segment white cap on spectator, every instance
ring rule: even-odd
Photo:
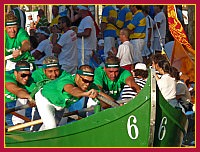
[[[139,69],[144,70],[146,71],[147,69],[146,65],[143,63],[138,63],[135,65],[135,69]]]
[[[98,42],[99,47],[100,46],[104,46],[104,40],[102,39],[101,38]]]

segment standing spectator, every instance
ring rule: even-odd
[[[69,8],[69,14],[68,15],[72,23],[72,26],[74,26],[78,27],[82,19],[79,13],[78,14],[78,9],[76,5],[71,5]]]
[[[140,5],[131,5],[130,8],[134,15],[132,20],[130,24],[129,23],[127,27],[131,32],[130,37],[130,41],[133,45],[134,51],[134,63],[141,62],[143,62],[142,54],[142,50],[143,52],[145,42],[144,39],[146,35],[146,20],[144,14],[142,12],[142,6]]]
[[[39,67],[43,66],[42,65],[43,59],[48,56],[52,56],[52,51],[53,47],[52,44],[48,38],[49,38],[50,32],[48,28],[49,27],[39,27],[36,32],[37,34],[38,46],[33,52],[32,50],[32,54],[36,60],[35,61],[34,63]]]
[[[43,10],[41,9],[39,9],[38,12],[39,20],[36,26],[37,30],[40,26],[48,26],[49,24],[49,23],[45,15]]]
[[[51,27],[56,24],[58,24],[58,21],[61,16],[59,14],[59,7],[55,5],[53,5],[52,10],[53,18],[51,22],[50,27]]]
[[[116,5],[116,6],[119,10],[117,20],[114,20],[113,24],[117,27],[117,36],[119,37],[119,33],[121,29],[127,28],[127,26],[131,21],[133,17],[132,18],[132,13],[129,8],[126,7],[128,6],[122,5]],[[121,42],[119,38],[118,37],[118,44],[119,46]],[[109,22],[111,21],[112,22],[110,19]]]
[[[30,36],[30,30],[33,29],[34,29],[34,22],[32,16],[32,15],[30,12],[28,15],[28,20],[26,22],[26,30]]]
[[[104,53],[105,57],[108,57],[108,52],[113,48],[111,47],[115,47],[115,42],[116,44],[115,40],[117,37],[117,32],[116,34],[117,28],[111,23],[109,23],[108,18],[113,18],[111,19],[116,20],[117,18],[117,12],[113,6],[108,5],[103,8],[102,14],[101,29],[101,33],[103,34],[104,42]]]
[[[95,50],[96,50],[97,41],[96,36],[96,31],[93,20],[89,14],[88,12],[88,8],[84,6],[76,6],[79,8],[79,12],[82,18],[82,19],[78,27],[78,31],[77,35],[78,39],[77,41],[78,51],[78,64],[79,66],[83,64],[88,64],[89,66],[89,62],[92,55],[92,51]],[[83,59],[84,56],[84,61]],[[83,49],[84,47],[84,51]]]
[[[154,18],[154,41],[153,48],[156,54],[157,53],[161,53],[162,49],[162,46],[163,48],[165,44],[166,30],[166,17],[163,11],[162,12],[163,6],[161,5],[155,5],[154,8],[154,10],[156,14]]]
[[[145,7],[143,10],[144,16],[145,14],[146,22],[146,32],[145,43],[144,48],[142,52],[143,61],[147,66],[150,62],[150,57],[153,52],[153,38],[154,40],[153,31],[153,19],[148,15],[149,13],[149,7]]]
[[[30,48],[30,44],[29,37],[28,33],[21,27],[18,27],[17,18],[14,14],[8,13],[10,14],[6,14],[5,19],[5,54],[6,58],[8,58],[10,56],[12,57],[9,59],[6,59],[6,71],[8,71],[14,69],[15,69],[15,65],[17,61],[24,60],[25,60],[29,61],[31,58],[31,56],[29,52]]]
[[[184,22],[182,10],[182,5],[178,5],[174,6],[176,7],[177,16],[183,27],[184,29]]]
[[[132,66],[134,62],[134,49],[132,44],[130,43],[129,38],[129,30],[127,29],[123,29],[119,31],[121,32],[120,33],[119,35],[120,41],[123,43],[119,46],[118,51],[118,52],[116,56],[120,59],[120,66],[125,69],[131,72],[132,68],[133,68]]]
[[[13,5],[12,7],[11,5],[11,10],[12,8],[11,13],[12,13],[16,16],[18,20],[17,19],[18,25],[18,26],[23,28],[24,29],[25,29],[26,19],[26,17],[25,12],[20,9],[17,5]]]
[[[61,64],[61,69],[62,69],[71,74],[75,74],[75,73],[77,69],[78,63],[78,59],[77,42],[77,38],[76,33],[72,30],[70,29],[71,23],[70,19],[66,16],[62,16],[64,17],[60,17],[58,23],[59,29],[63,31],[64,33],[60,38],[56,45],[53,48],[53,53],[57,54],[58,56],[60,66]]]

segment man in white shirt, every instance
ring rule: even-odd
[[[53,55],[52,52],[53,46],[49,39],[48,40],[50,33],[49,28],[44,26],[37,29],[39,30],[36,31],[37,35],[37,39],[39,43],[38,47],[33,51],[31,52],[35,59],[36,59],[34,63],[39,67],[43,66],[42,65],[43,59],[48,56],[52,56]]]
[[[77,35],[78,39],[77,41],[78,55],[78,64],[79,66],[84,64],[88,64],[89,66],[89,62],[91,55],[92,57],[92,51],[95,50],[96,50],[96,42],[97,44],[96,35],[96,31],[93,20],[90,16],[88,12],[88,8],[84,6],[77,6],[77,7],[79,10],[80,16],[81,14],[82,19],[78,27],[78,31]]]
[[[163,47],[165,43],[166,29],[166,17],[163,11],[162,10],[163,6],[161,5],[156,5],[155,4],[154,9],[156,13],[156,16],[154,18],[154,43],[153,47],[155,52],[157,53],[158,51],[158,53],[162,51],[162,49],[161,44]],[[157,28],[156,26],[157,23]]]
[[[28,13],[28,20],[26,22],[26,30],[30,36],[30,29],[34,29],[34,23],[31,12],[29,15]]]
[[[152,18],[148,15],[149,13],[149,7],[145,7],[143,10],[143,14],[145,15],[146,19],[146,36],[144,40],[145,40],[145,43],[144,48],[142,52],[143,62],[147,65],[148,65],[150,61],[150,57],[153,52],[153,43],[154,39],[153,32],[153,22],[154,22]]]
[[[121,31],[120,29],[120,33],[119,35],[120,41],[123,43],[119,46],[118,51],[118,52],[116,56],[120,59],[120,66],[125,69],[129,71],[133,70],[132,69],[132,66],[134,62],[134,57],[133,59],[134,53],[132,42],[131,44],[129,40],[129,34],[130,36],[128,29],[122,29]]]
[[[64,16],[59,18],[58,23],[59,29],[60,29],[65,32],[64,33],[61,37],[57,43],[53,48],[53,53],[57,54],[58,56],[60,66],[61,64],[61,69],[65,70],[66,71],[71,74],[75,74],[77,69],[78,64],[78,60],[77,43],[77,38],[76,33],[72,30],[70,29],[71,23],[70,19],[66,16]]]

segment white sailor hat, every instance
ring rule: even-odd
[[[135,65],[135,69],[145,70],[146,72],[147,68],[146,65],[143,63],[138,63]]]

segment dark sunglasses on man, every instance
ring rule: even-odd
[[[92,83],[93,81],[94,80],[90,81],[88,80],[83,78],[81,75],[79,75],[84,83]]]
[[[21,75],[22,78],[28,77],[26,76],[30,77],[32,75],[23,73]]]

